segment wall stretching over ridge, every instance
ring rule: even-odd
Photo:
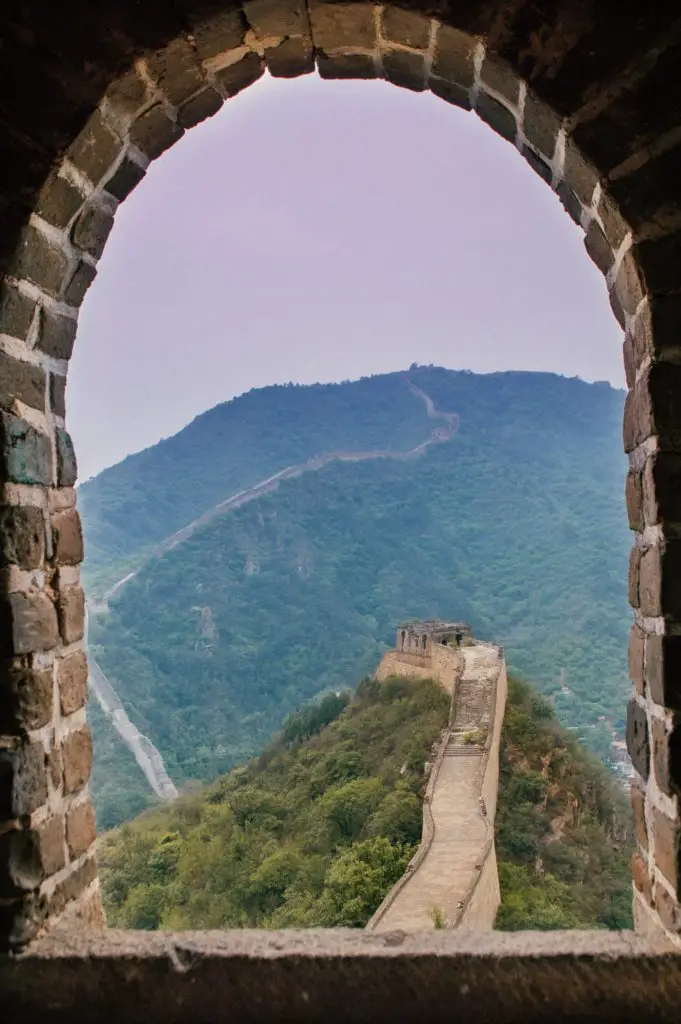
[[[367,924],[367,930],[380,931],[398,929],[414,931],[440,927],[482,931],[492,929],[500,901],[500,894],[494,842],[494,824],[499,774],[499,748],[507,691],[507,679],[503,648],[475,641],[471,646],[453,649],[433,643],[430,653],[421,655],[392,651],[384,655],[375,676],[379,681],[395,675],[411,678],[433,678],[452,694],[451,720],[440,741],[424,797],[422,842],[404,873]]]

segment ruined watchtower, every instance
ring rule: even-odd
[[[468,644],[472,641],[472,633],[471,628],[467,623],[460,621],[432,620],[406,623],[398,627],[396,641],[396,650],[399,652],[430,655],[434,644],[439,644],[444,646],[457,647]]]

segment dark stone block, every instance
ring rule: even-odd
[[[681,636],[652,634],[647,637],[646,658],[646,679],[649,693],[653,701],[675,711],[681,711]]]
[[[287,38],[277,46],[265,48],[264,54],[268,70],[273,77],[290,78],[314,72],[315,68],[314,55],[310,39],[305,36]]]
[[[79,565],[83,559],[83,539],[80,518],[76,508],[71,508],[52,514],[51,521],[53,540],[54,557],[58,565]]]
[[[10,830],[0,835],[0,899],[10,899],[37,888],[43,879],[43,874],[37,838],[35,832],[21,828]]]
[[[163,106],[159,103],[154,106],[138,117],[132,126],[130,132],[131,141],[151,160],[155,159],[163,153],[183,135],[183,129],[168,117]],[[111,191],[111,179],[106,184],[107,191]]]
[[[38,431],[25,421],[6,413],[0,413],[0,454],[3,474],[5,479],[16,483],[49,485],[52,481],[52,458],[50,440],[48,436]]]
[[[57,482],[60,487],[66,487],[75,485],[77,478],[77,464],[75,452],[70,434],[64,428],[57,428],[55,432],[56,436],[57,470]]]
[[[76,268],[71,277],[68,284],[65,288],[63,298],[66,303],[73,306],[79,307],[89,287],[96,276],[97,271],[95,267],[85,261],[81,261]]]
[[[547,158],[551,159],[554,153],[556,140],[562,123],[560,117],[529,90],[526,95],[523,112],[523,133],[528,142]]]
[[[481,80],[484,86],[503,96],[513,104],[517,104],[519,93],[519,80],[516,74],[506,65],[486,56],[483,62],[481,70]]]
[[[57,359],[70,360],[76,335],[77,325],[76,318],[60,315],[44,307],[40,311],[39,327],[36,348]]]
[[[53,674],[51,669],[37,670],[30,667],[30,659],[23,657],[18,659],[8,659],[0,660],[0,732],[9,735],[25,734],[31,730],[42,728],[51,721],[53,710]]]
[[[61,587],[57,601],[57,611],[60,633],[65,644],[70,644],[82,639],[84,635],[84,618],[85,606],[84,595],[81,585],[74,584]]]
[[[0,637],[1,653],[5,655],[20,655],[49,650],[55,647],[58,641],[57,618],[54,606],[48,595],[40,592],[26,594],[19,592],[13,592],[0,601]]]
[[[374,79],[379,76],[373,58],[367,54],[343,54],[327,55],[323,53],[317,53],[317,65],[320,77],[324,79]]]
[[[87,125],[70,148],[68,156],[79,171],[96,184],[102,179],[119,155],[123,144],[121,140],[104,120],[97,110],[90,119]]]
[[[101,256],[114,222],[114,216],[109,210],[96,204],[92,203],[85,207],[75,223],[72,234],[72,238],[75,245],[84,250],[97,259]]]
[[[546,183],[550,185],[552,180],[552,171],[550,167],[541,156],[536,153],[528,145],[523,145],[522,150],[522,154],[530,166]]]
[[[129,158],[126,155],[105,183],[104,187],[108,193],[121,202],[128,196],[144,177],[146,172],[141,166]]]
[[[649,742],[647,716],[645,710],[633,698],[627,705],[627,747],[634,767],[643,780],[647,780],[649,773]]]
[[[60,293],[69,268],[69,260],[66,254],[47,240],[33,225],[29,225],[23,233],[21,241],[17,248],[12,270],[13,276],[20,278],[24,277],[55,297]]]
[[[66,390],[66,377],[58,374],[50,373],[50,406],[53,414],[64,419],[66,412],[65,400]]]
[[[431,26],[430,19],[424,15],[403,10],[393,6],[387,6],[382,9],[381,22],[381,33],[384,39],[417,49],[425,50],[429,46]]]
[[[60,229],[66,228],[86,200],[83,194],[71,181],[63,177],[53,174],[42,191],[36,207],[36,212],[49,223]]]
[[[653,845],[655,856],[655,865],[678,892],[679,885],[679,822],[669,818],[657,808],[653,808],[652,817]]]
[[[44,751],[41,743],[21,743],[11,749],[0,748],[0,817],[5,820],[29,815],[46,802],[48,794]]]
[[[243,7],[247,20],[259,38],[309,36],[310,26],[305,0],[244,0]]]
[[[604,276],[607,274],[614,262],[614,255],[607,239],[599,224],[593,219],[589,225],[585,237],[584,242],[587,253]]]
[[[435,55],[432,68],[432,73],[434,77],[455,83],[461,87],[468,89],[472,87],[475,78],[474,63],[474,56],[475,40],[469,35],[454,28],[443,25],[438,30]]]
[[[264,61],[255,53],[248,53],[238,61],[223,68],[216,72],[216,78],[229,96],[234,96],[260,78],[264,72],[265,68]]]
[[[43,410],[45,403],[45,375],[43,369],[35,364],[16,359],[4,352],[0,352],[0,407],[12,412],[16,399],[33,408]]]
[[[471,108],[470,92],[469,89],[447,80],[431,77],[429,83],[430,91],[445,101],[453,104],[468,112]]]
[[[426,70],[423,54],[399,50],[394,50],[383,53],[383,66],[386,79],[394,84],[418,92],[426,90]]]
[[[0,320],[1,332],[24,341],[28,334],[36,306],[36,300],[21,293],[17,288],[5,281],[0,286]]]
[[[517,126],[515,117],[505,106],[482,91],[478,97],[476,105],[476,112],[494,131],[509,141],[514,141],[517,133]]]
[[[178,111],[178,123],[184,129],[191,128],[209,117],[213,116],[221,109],[223,102],[222,97],[212,87],[208,87],[186,102]]]
[[[6,506],[0,506],[0,567],[15,565],[27,570],[40,569],[43,565],[45,550],[45,523],[42,509],[29,506]]]

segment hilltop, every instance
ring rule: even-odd
[[[421,836],[424,764],[447,721],[449,699],[433,682],[393,679],[380,684],[365,680],[354,694],[331,695],[290,717],[281,732],[261,755],[196,793],[147,814],[101,837],[99,853],[104,897],[109,925],[136,928],[363,926],[405,868]],[[632,843],[627,803],[603,767],[560,728],[549,705],[527,685],[511,679],[501,754],[502,766],[496,836],[502,894],[497,928],[622,928],[631,926],[629,860]]]
[[[392,639],[394,625],[401,617],[431,618],[456,610],[478,634],[505,645],[510,670],[520,673],[553,699],[562,721],[607,759],[613,730],[621,730],[628,683],[624,657],[628,619],[625,584],[629,540],[621,497],[624,469],[620,435],[623,394],[606,385],[535,373],[472,374],[431,367],[341,384],[262,389],[205,413],[174,438],[127,460],[82,487],[89,597],[95,597],[134,568],[136,573],[91,620],[92,651],[120,695],[132,720],[157,745],[176,784],[210,779],[262,748],[287,714],[311,697],[370,671]],[[95,797],[101,822],[112,825],[149,800],[144,786],[122,806],[119,770],[129,777],[136,767],[116,742],[96,739]],[[378,452],[399,455],[355,461],[316,461],[313,467],[232,510],[211,517],[168,550],[161,541],[240,490],[324,452]],[[446,431],[449,420],[434,422],[414,388],[426,394],[439,413],[455,418],[456,430]],[[438,443],[423,443],[445,429]]]

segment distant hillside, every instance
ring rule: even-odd
[[[404,869],[421,835],[424,763],[447,720],[449,700],[430,682],[394,680],[381,684],[364,682],[349,705],[347,696],[331,696],[291,717],[280,735],[258,759],[236,769],[198,793],[147,814],[101,838],[99,853],[104,896],[109,925],[136,928],[363,926]],[[503,740],[497,842],[502,891],[498,928],[631,927],[629,859],[632,845],[627,804],[602,767],[559,728],[549,706],[530,688],[512,679]]]
[[[281,483],[278,489],[207,523],[175,548],[150,561],[110,600],[108,613],[91,617],[90,644],[135,723],[159,747],[174,782],[211,778],[260,749],[285,716],[310,697],[372,670],[402,617],[458,616],[471,622],[475,633],[506,646],[509,665],[554,699],[563,723],[575,728],[603,758],[609,756],[612,727],[620,729],[628,686],[624,656],[628,623],[625,583],[629,541],[622,504],[621,391],[547,374],[508,373],[483,376],[423,367],[407,376],[444,411],[458,414],[458,433],[409,460],[380,459],[336,464]],[[305,458],[340,444],[367,451],[381,445],[400,452],[428,440],[435,425],[400,373],[329,388],[281,388],[252,393],[195,421],[187,430],[211,438],[208,423],[243,412],[253,443],[281,445],[284,423],[295,424],[297,443]],[[218,444],[193,450],[193,478],[187,473],[184,433],[112,469],[93,482],[83,507],[89,552],[91,532],[99,541],[94,553],[123,575],[116,545],[103,549],[104,526],[116,520],[105,494],[120,481],[132,533],[156,541],[163,532],[146,506],[147,494],[175,496],[184,517],[205,512],[209,498],[225,499],[232,484],[218,488],[214,465]],[[121,819],[116,757],[99,747],[95,794],[100,815],[109,824]],[[159,497],[164,529],[181,525],[176,508],[167,519]],[[224,459],[242,457],[221,439]],[[272,460],[253,471],[253,476],[275,469]],[[325,435],[323,408],[332,427]]]

